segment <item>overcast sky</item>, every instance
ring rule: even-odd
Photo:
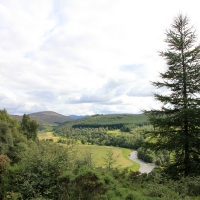
[[[9,114],[20,114],[44,111],[54,111],[66,115],[74,114],[79,115],[105,114],[112,113],[141,113],[142,109],[156,108],[159,104],[152,99],[155,89],[149,82],[154,81],[165,68],[165,61],[158,54],[158,50],[166,50],[165,37],[165,30],[169,28],[175,16],[180,13],[187,14],[197,31],[200,40],[200,0],[89,0],[0,0],[0,109],[6,109]]]

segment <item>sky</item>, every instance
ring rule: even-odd
[[[200,38],[200,23],[199,0],[105,0],[6,0],[0,0],[0,109],[6,109],[8,113],[20,115],[43,111],[53,111],[65,115],[86,115],[120,113],[141,113],[143,109],[148,110],[160,107],[159,103],[154,100],[153,93],[158,91],[151,85],[151,81],[159,80],[159,72],[163,72],[167,67],[164,60],[159,55],[158,51],[164,51],[167,47],[164,41],[166,29],[169,29],[175,17],[180,13],[189,16],[190,24],[195,27],[197,34]],[[167,91],[159,89],[160,94]]]

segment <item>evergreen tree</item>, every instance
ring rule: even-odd
[[[158,110],[154,109],[149,111],[143,111],[149,118],[151,124],[153,125],[154,129],[150,134],[151,138],[155,138],[147,143],[148,147],[154,150],[166,149],[172,152],[173,161],[169,167],[167,172],[182,174],[186,176],[200,171],[200,100],[199,96],[200,90],[200,46],[196,44],[197,37],[193,28],[189,26],[189,18],[180,14],[174,20],[170,29],[166,31],[166,37],[165,41],[168,45],[168,50],[159,52],[161,57],[165,58],[167,65],[167,69],[164,73],[160,73],[161,81],[153,82],[153,85],[159,88],[163,87],[169,89],[169,94],[165,95],[159,94],[154,94],[155,99],[159,101],[162,105],[162,108]]]

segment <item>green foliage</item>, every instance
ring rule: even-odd
[[[10,168],[4,176],[0,188],[2,188],[4,192],[2,198],[7,199],[44,199],[75,200],[80,199],[91,200],[95,199],[114,200],[120,199],[130,200],[134,199],[139,200],[173,199],[175,200],[185,199],[198,199],[200,196],[200,177],[190,178],[183,178],[177,181],[167,179],[167,177],[162,173],[162,168],[154,170],[149,174],[142,174],[139,172],[134,172],[127,169],[121,170],[114,168],[107,169],[97,168],[91,164],[90,152],[82,157],[77,157],[73,147],[68,144],[68,148],[64,148],[55,143],[42,142],[36,143],[32,143],[29,150],[26,151],[21,161]]]
[[[11,161],[11,163],[18,162],[20,159],[20,155],[27,147],[28,143],[26,139],[20,132],[20,128],[19,124],[17,120],[12,118],[8,115],[6,110],[0,110],[0,154],[3,154],[8,156]]]
[[[49,125],[45,125],[47,124],[43,125],[42,130],[44,132],[52,132],[53,131],[53,127],[54,127],[56,126]]]
[[[14,180],[13,179],[13,184],[18,184],[17,192],[21,193],[24,199],[28,199],[41,197],[56,199],[59,195],[58,188],[58,177],[62,175],[64,171],[68,170],[73,167],[73,159],[74,155],[70,146],[68,149],[52,143],[50,144],[46,142],[42,141],[37,144],[34,144],[26,153],[20,163],[20,169],[17,174]]]
[[[14,145],[13,144],[12,131],[10,127],[10,123],[8,122],[2,121],[1,119],[0,124],[0,153],[4,154],[8,152],[10,147]]]
[[[29,115],[25,114],[24,114],[22,119],[21,126],[23,133],[27,138],[27,139],[31,139],[35,141],[37,138],[37,134],[39,126],[39,125],[36,120],[31,120]]]
[[[199,165],[200,161],[200,150],[199,146],[200,142],[200,131],[199,127],[200,117],[200,100],[199,96],[200,90],[200,46],[195,46],[196,38],[195,31],[190,27],[188,18],[182,15],[178,15],[174,20],[171,28],[166,33],[166,38],[165,42],[168,44],[168,48],[165,52],[160,52],[160,56],[166,60],[168,68],[165,73],[159,73],[162,81],[154,82],[152,84],[158,88],[164,87],[170,90],[166,95],[155,94],[155,99],[159,101],[162,105],[161,110],[153,110],[144,112],[149,118],[150,122],[154,128],[150,133],[150,135],[153,140],[147,143],[148,148],[155,150],[155,151],[164,149],[174,153],[174,158],[172,166],[168,168],[168,172],[173,176],[185,174],[185,176],[197,173],[200,173],[200,169]]]
[[[75,177],[73,181],[73,182],[76,186],[77,190],[73,191],[77,194],[77,199],[83,199],[87,200],[98,199],[97,196],[105,191],[105,186],[103,178],[96,170],[86,169],[85,170],[81,170]]]
[[[79,170],[79,168],[81,168],[83,166],[93,167],[95,166],[94,161],[92,158],[92,152],[90,148],[89,150],[85,151],[80,150],[82,151],[77,150],[76,153],[76,158],[74,160],[74,170]]]
[[[168,151],[164,150],[160,150],[156,152],[151,151],[150,149],[146,149],[146,148],[141,147],[137,150],[137,154],[138,158],[146,162],[150,163],[154,162],[157,164],[155,165],[160,165],[169,164],[170,160],[170,155]]]
[[[137,154],[138,158],[146,162],[150,163],[154,162],[155,159],[154,156],[151,151],[147,149],[147,150],[143,148],[139,148],[137,152]]]
[[[143,115],[110,115],[106,116],[100,115],[93,116],[83,119],[81,119],[84,124],[90,123],[92,125],[88,127],[93,127],[92,123],[101,124],[100,128],[86,128],[87,126],[83,126],[84,128],[75,128],[75,122],[71,123],[66,123],[61,126],[55,127],[55,134],[64,137],[68,139],[73,139],[82,143],[83,144],[94,144],[110,146],[115,146],[132,149],[136,149],[140,147],[145,138],[144,131],[149,126],[143,126],[147,122]],[[132,123],[133,129],[131,129],[131,132],[124,132],[118,129],[116,130],[108,130],[107,124],[105,128],[104,126],[106,122],[115,125],[117,122],[117,120],[121,120],[124,124],[126,119],[128,124]],[[77,123],[81,122],[78,119]]]
[[[2,154],[0,156],[0,177],[5,173],[7,173],[9,167],[10,159],[6,156]]]
[[[10,150],[8,149],[13,146],[13,134],[18,131],[18,128],[16,120],[13,119],[8,115],[6,110],[0,110],[0,154],[8,154],[6,153]]]
[[[179,198],[179,194],[172,190],[166,186],[162,184],[148,184],[146,187],[146,191],[144,192],[145,196],[149,196],[154,198],[158,197],[162,199],[166,199],[169,200],[173,199],[177,199]]]
[[[0,199],[2,199],[2,198],[5,194],[5,192],[7,188],[7,181],[5,180],[5,176],[6,176],[9,170],[10,164],[10,159],[6,156],[2,154],[0,156]]]
[[[74,122],[68,122],[64,123],[61,125],[54,128],[57,132],[62,132],[63,127],[71,125],[70,126],[73,128],[101,128],[99,127],[110,129],[123,129],[123,131],[127,131],[132,129],[131,128],[138,126],[140,127],[144,126],[149,125],[149,123],[147,118],[145,115],[137,114],[139,115],[129,114],[120,114],[116,115],[100,115],[88,116],[88,117],[73,121]]]
[[[106,166],[107,169],[110,170],[116,162],[117,157],[119,157],[119,155],[115,155],[113,150],[111,149],[109,149],[106,154],[106,158],[105,156],[104,159]]]
[[[110,146],[117,146],[125,148],[135,149],[139,148],[141,144],[144,140],[144,127],[140,128],[135,128],[136,130],[135,131],[131,131],[131,133],[127,133],[119,131],[111,131],[104,128],[72,128],[69,126],[65,126],[65,128],[62,132],[58,132],[57,135],[68,138],[69,139],[73,139],[77,141],[81,141],[82,144],[94,144]]]
[[[172,189],[178,193],[179,193],[179,195],[185,196],[189,195],[187,196],[195,196],[200,195],[200,177],[185,177],[187,178],[182,177],[180,180],[176,181],[169,181],[169,185],[171,189]]]

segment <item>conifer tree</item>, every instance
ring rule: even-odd
[[[174,20],[170,29],[166,31],[166,37],[165,41],[168,46],[167,50],[159,52],[160,56],[166,60],[167,68],[165,72],[160,74],[161,81],[153,82],[151,83],[158,88],[162,88],[163,87],[168,89],[169,93],[164,95],[160,94],[154,94],[155,99],[161,103],[162,105],[161,109],[155,109],[148,111],[144,111],[154,128],[150,135],[153,140],[150,140],[147,144],[148,147],[154,150],[166,149],[171,152],[173,158],[171,164],[168,169],[168,172],[173,172],[176,174],[181,174],[187,176],[193,173],[200,172],[200,95],[200,46],[196,45],[197,37],[194,29],[190,26],[188,17],[181,14],[179,14]]]

